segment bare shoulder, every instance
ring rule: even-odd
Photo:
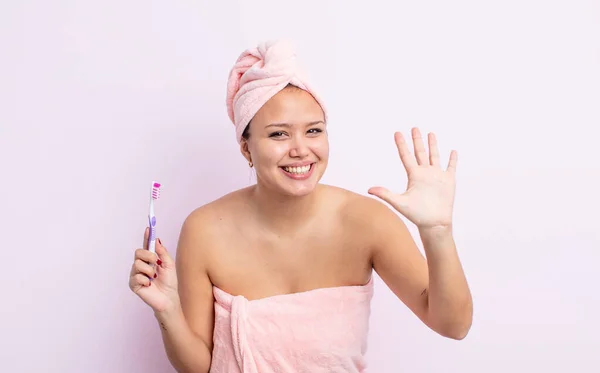
[[[235,226],[234,222],[238,214],[244,203],[244,197],[247,192],[247,189],[240,189],[208,203],[195,209],[187,216],[182,225],[177,252],[177,257],[182,257],[180,266],[202,266],[202,269],[206,270],[210,263],[215,253],[215,249],[221,241],[225,234],[230,234],[231,228]]]
[[[193,331],[202,339],[209,349],[212,349],[212,336],[214,324],[213,293],[213,286],[209,270],[214,260],[216,242],[226,223],[222,223],[231,217],[238,195],[244,191],[237,191],[195,209],[187,216],[182,225],[177,246],[176,263],[178,282],[178,289],[182,307],[188,323]]]
[[[345,197],[345,202],[342,214],[347,233],[352,235],[353,240],[363,242],[368,248],[372,267],[397,297],[401,300],[422,320],[426,321],[427,298],[423,297],[424,291],[428,286],[428,266],[425,258],[420,252],[407,226],[399,213],[382,201],[373,197],[361,195],[347,191],[342,193]]]
[[[239,214],[240,210],[244,208],[248,193],[248,187],[234,191],[195,209],[189,214],[183,225],[194,231],[198,235],[208,237],[214,234],[222,233],[221,231],[227,227],[231,226],[231,219],[235,218]]]
[[[345,223],[360,231],[361,235],[372,230],[379,230],[384,227],[404,225],[404,223],[397,213],[381,200],[354,192],[338,187],[326,186],[328,193],[335,197],[332,198],[340,201],[340,213],[343,218]]]

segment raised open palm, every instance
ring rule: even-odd
[[[410,153],[407,143],[400,131],[394,134],[395,140],[401,160],[407,173],[408,182],[406,191],[402,193],[395,193],[383,187],[373,187],[369,189],[368,193],[378,197],[387,202],[408,219],[420,228],[441,227],[451,226],[456,183],[455,179],[457,160],[457,153],[454,149],[450,155],[448,165],[445,170],[441,167],[436,137],[432,132],[428,136],[429,155],[427,152],[420,132],[418,128],[412,128],[412,136],[414,147],[414,155]]]

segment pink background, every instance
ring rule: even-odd
[[[157,209],[158,234],[173,251],[183,219],[196,207],[255,180],[239,152],[224,106],[225,80],[232,63],[244,48],[264,39],[288,37],[296,44],[300,57],[324,95],[330,111],[331,165],[323,181],[364,194],[374,184],[402,191],[407,181],[392,140],[395,129],[408,133],[411,126],[437,132],[445,158],[453,148],[460,152],[454,235],[474,296],[475,317],[469,337],[461,342],[444,339],[424,327],[377,278],[371,325],[369,357],[372,372],[599,372],[600,291],[597,270],[600,259],[598,138],[600,119],[600,5],[592,1],[441,1],[427,2],[353,1],[230,1],[3,1],[0,6],[0,236],[2,244],[0,327],[0,372],[121,373],[171,372],[151,310],[127,288],[129,269],[146,223],[148,188],[154,178],[165,184]]]

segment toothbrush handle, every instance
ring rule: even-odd
[[[149,240],[148,247],[149,251],[155,253],[155,249],[156,229],[156,220],[155,216],[150,215],[148,216],[149,228]]]

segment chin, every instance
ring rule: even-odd
[[[317,183],[311,183],[311,185],[305,185],[307,184],[295,186],[282,186],[282,192],[287,195],[291,197],[302,197],[310,194],[311,193],[316,189]]]

